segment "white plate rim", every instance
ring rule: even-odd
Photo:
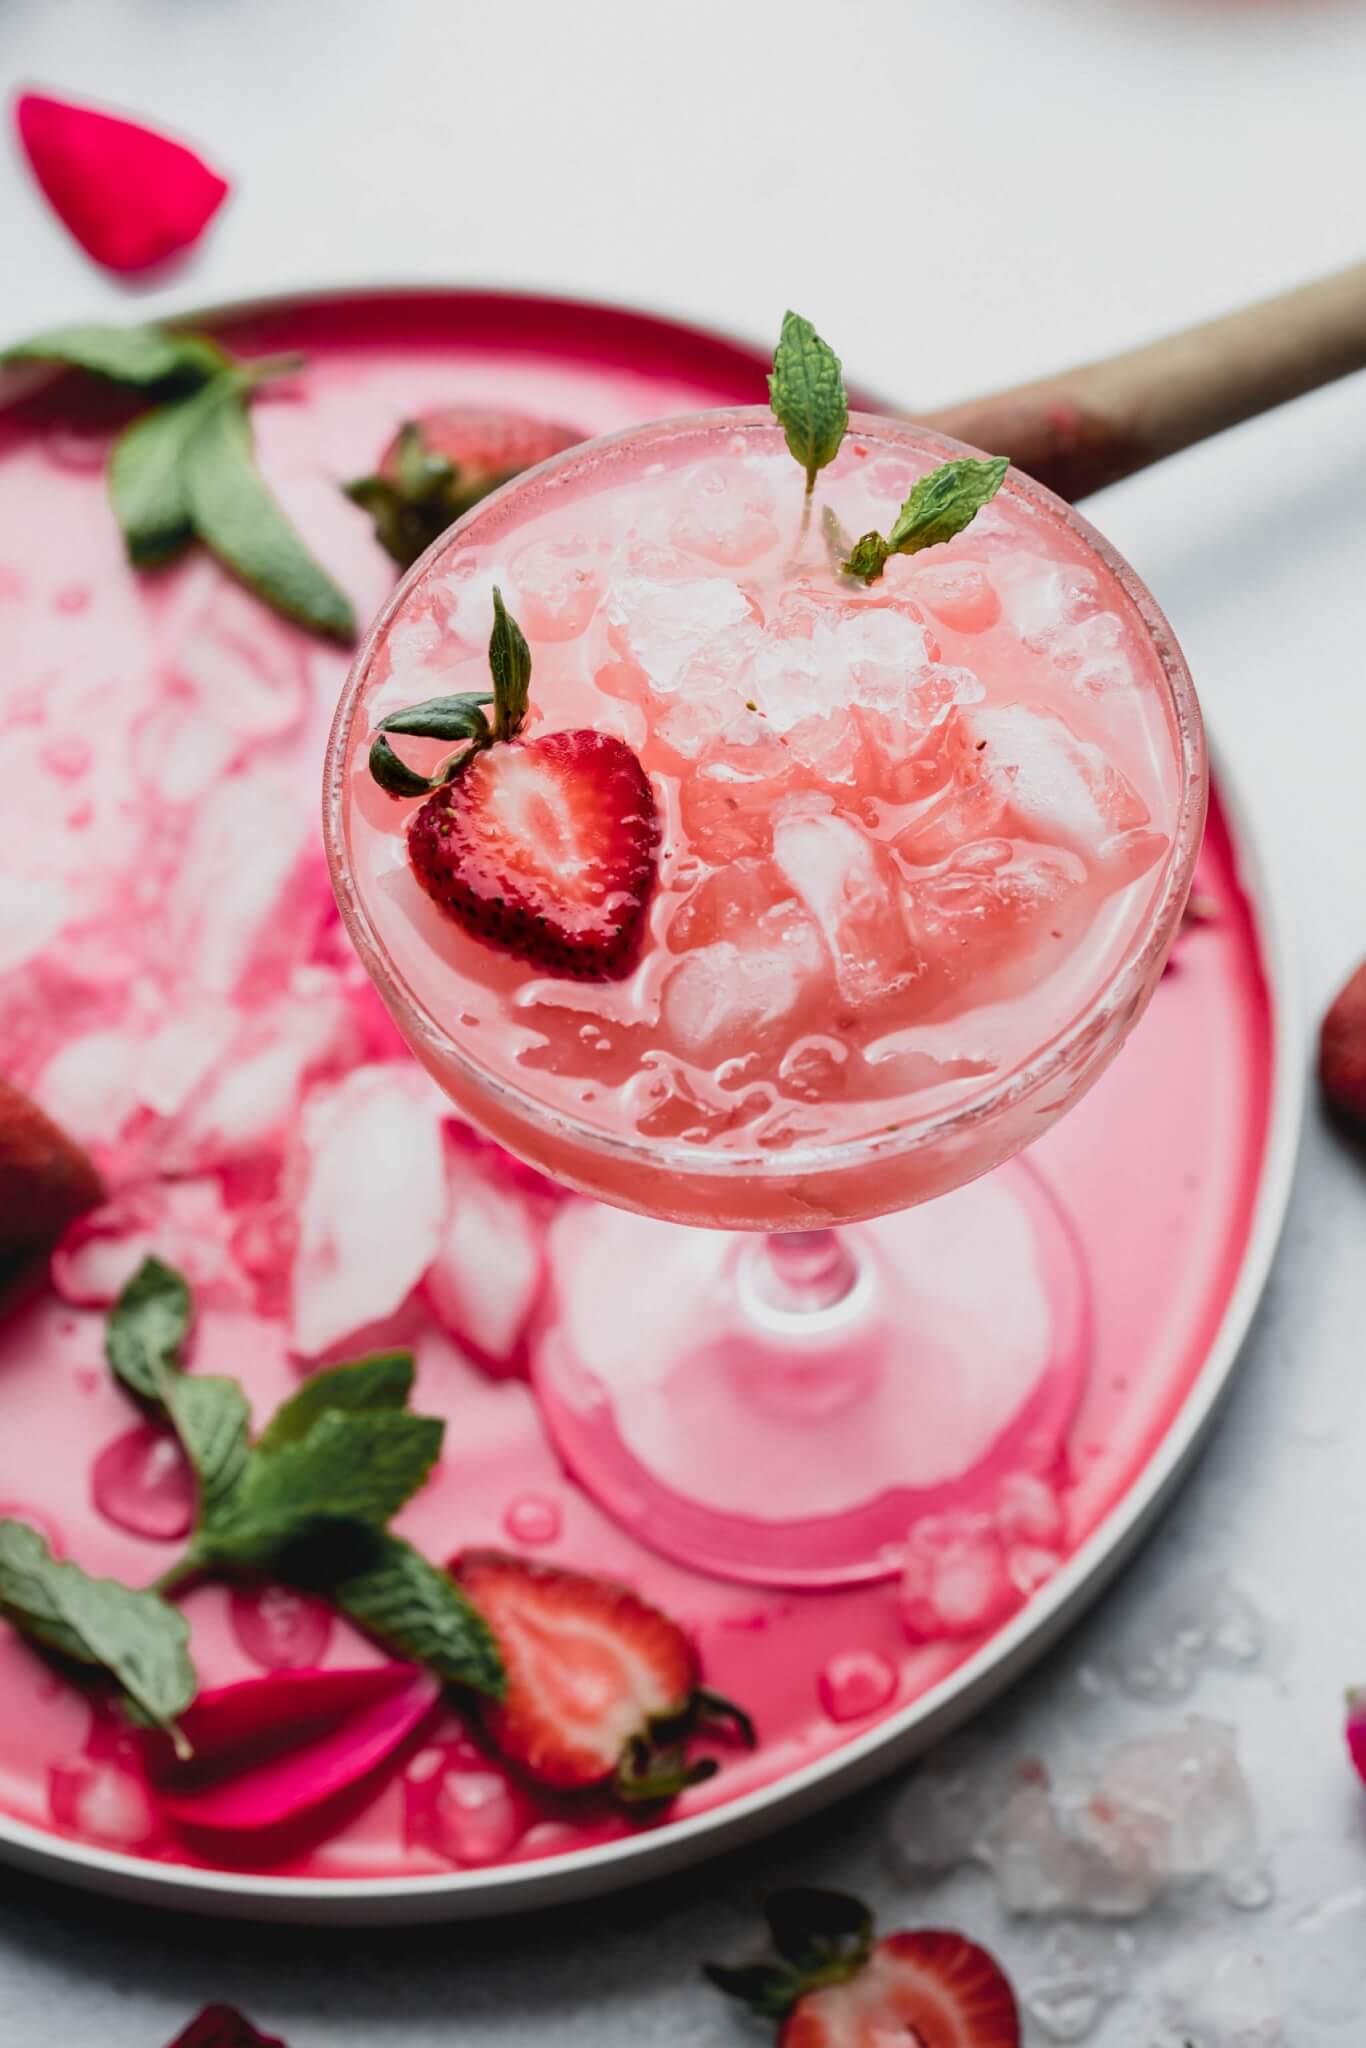
[[[670,1873],[794,1822],[904,1764],[990,1701],[1044,1652],[1101,1592],[1151,1527],[1194,1461],[1227,1394],[1280,1238],[1290,1197],[1305,1107],[1305,1035],[1289,921],[1279,886],[1259,855],[1246,806],[1219,746],[1210,740],[1213,777],[1229,831],[1239,883],[1253,914],[1270,1009],[1272,1052],[1268,1125],[1258,1188],[1238,1276],[1200,1370],[1159,1446],[1126,1493],[1064,1566],[983,1648],[924,1696],[833,1752],[724,1806],[597,1846],[522,1863],[417,1876],[301,1879],[165,1864],[70,1840],[0,1813],[0,1861],[91,1891],[195,1914],[283,1923],[385,1925],[514,1914],[576,1901]],[[326,284],[156,313],[159,322],[227,322],[332,298],[489,295],[574,303],[675,325],[750,351],[759,346],[746,337],[633,303],[500,284],[411,281],[364,285]]]

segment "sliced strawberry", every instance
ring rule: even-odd
[[[413,869],[427,892],[473,935],[552,974],[582,979],[617,978],[630,970],[654,879],[658,824],[653,792],[634,752],[614,735],[579,729],[489,749],[424,804],[408,830]]]
[[[22,1265],[48,1251],[70,1221],[103,1199],[100,1177],[86,1153],[24,1095],[0,1079],[0,1284]]]
[[[1324,1099],[1335,1117],[1347,1127],[1366,1135],[1366,962],[1362,963],[1338,994],[1322,1022],[1319,1050],[1319,1073]]]
[[[846,1982],[805,1994],[778,2034],[781,2048],[887,2048],[888,2043],[906,2041],[920,2048],[1019,2048],[1021,2033],[1017,2003],[1007,1979],[987,1951],[954,1931],[930,1929],[893,1934],[875,1945],[867,1964]]]
[[[409,857],[423,889],[472,935],[553,975],[596,980],[617,978],[630,971],[654,880],[659,824],[653,791],[635,753],[617,736],[586,729],[558,732],[530,742],[519,737],[527,712],[532,666],[529,646],[495,586],[489,658],[493,692],[436,698],[384,717],[372,738],[369,761],[371,775],[394,796],[430,795],[409,825]],[[462,746],[431,777],[420,774],[392,750],[389,734],[459,742]]]
[[[486,495],[519,473],[584,439],[582,430],[487,406],[455,405],[426,411],[401,426],[384,451],[376,473],[346,485],[347,495],[371,514],[380,543],[401,566],[409,566],[450,525]]]
[[[687,1738],[707,1721],[728,1721],[748,1741],[754,1730],[740,1709],[699,1687],[696,1653],[684,1633],[668,1617],[616,1582],[489,1550],[471,1550],[453,1560],[450,1568],[495,1634],[507,1674],[503,1702],[483,1708],[484,1726],[502,1754],[532,1779],[565,1792],[611,1785],[629,1803],[659,1803],[716,1772],[715,1761],[687,1762]]]
[[[874,1944],[872,1917],[860,1902],[843,1894],[803,1888],[779,1893],[767,1902],[766,1913],[780,1960],[743,1965],[707,1965],[706,1974],[723,1991],[744,2001],[756,2014],[780,2020],[779,2048],[925,2048],[1020,2048],[1021,2026],[1015,1995],[997,1963],[983,1948],[954,1931],[930,1929],[896,1933]]]

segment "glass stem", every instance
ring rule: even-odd
[[[816,1312],[831,1309],[847,1296],[858,1277],[858,1263],[844,1235],[830,1227],[803,1231],[771,1232],[755,1243],[752,1278],[757,1295],[767,1306],[785,1313]]]

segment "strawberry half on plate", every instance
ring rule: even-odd
[[[535,1782],[566,1793],[608,1788],[630,1806],[658,1806],[717,1771],[715,1759],[689,1760],[688,1740],[706,1726],[724,1724],[752,1745],[755,1731],[742,1709],[700,1686],[696,1650],[681,1629],[667,1616],[616,1582],[488,1549],[465,1551],[449,1568],[495,1636],[507,1673],[504,1699],[480,1707],[484,1727],[501,1754]]]

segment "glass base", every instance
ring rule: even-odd
[[[533,1376],[547,1426],[571,1473],[604,1510],[655,1550],[714,1575],[759,1584],[823,1587],[896,1575],[910,1528],[923,1517],[985,1506],[1014,1475],[1053,1472],[1085,1382],[1092,1338],[1084,1256],[1069,1222],[1034,1168],[1016,1161],[936,1202],[836,1231],[770,1239],[684,1227],[583,1202],[565,1204],[551,1233],[551,1307],[534,1349]]]

